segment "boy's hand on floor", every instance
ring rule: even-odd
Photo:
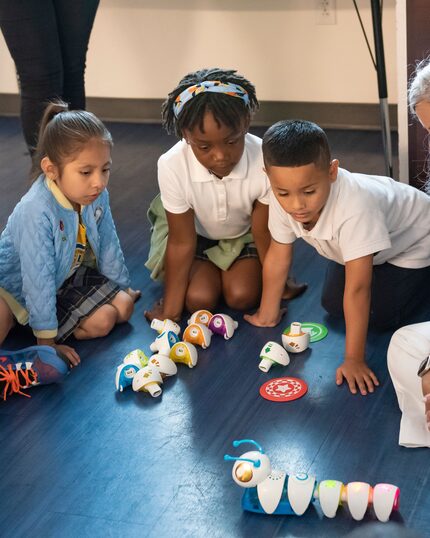
[[[160,320],[169,319],[176,322],[180,322],[180,316],[169,316],[164,313],[163,303],[163,299],[161,299],[154,304],[151,310],[144,311],[144,316],[150,324],[154,318]]]
[[[425,404],[425,409],[427,429],[430,431],[430,372],[428,372],[423,376],[422,381],[422,388]]]
[[[75,367],[80,364],[80,357],[73,347],[69,347],[71,346],[63,345],[56,344],[52,346],[56,351],[62,358],[67,360],[71,368]]]
[[[357,385],[362,395],[366,395],[367,392],[374,393],[374,387],[379,385],[379,381],[373,372],[367,366],[366,361],[345,360],[336,371],[336,384],[341,385],[344,379],[345,379],[349,386],[351,393],[356,394],[357,392]]]
[[[279,311],[278,316],[274,318],[268,318],[260,313],[260,310],[251,315],[246,313],[243,318],[249,323],[255,326],[260,327],[272,327],[277,326],[288,309],[282,307]]]

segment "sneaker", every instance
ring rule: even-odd
[[[30,387],[44,384],[48,384],[62,381],[68,372],[68,368],[64,361],[58,356],[54,348],[47,346],[33,346],[19,350],[13,351],[0,349],[0,388],[3,392],[3,400],[15,393],[28,397],[29,395],[21,391]]]

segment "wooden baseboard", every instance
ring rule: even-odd
[[[281,119],[294,118],[306,119],[317,123],[324,128],[352,129],[363,130],[380,130],[380,113],[379,104],[286,102],[282,101],[261,101],[260,109],[253,120],[253,125],[269,125]],[[132,99],[87,97],[87,108],[106,121],[154,123],[159,123],[162,99]],[[0,116],[19,116],[19,95],[0,93]],[[397,130],[397,105],[389,105],[391,130]]]

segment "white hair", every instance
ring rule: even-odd
[[[419,102],[424,101],[430,102],[430,57],[428,57],[417,64],[415,72],[411,78],[408,91],[408,96],[409,108],[412,115],[416,116],[416,107]]]

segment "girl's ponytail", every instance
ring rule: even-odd
[[[69,110],[67,104],[61,101],[56,101],[48,104],[42,119],[36,151],[33,158],[33,164],[31,172],[31,178],[33,182],[42,172],[40,165],[42,159],[47,156],[57,167],[61,175],[64,164],[82,150],[87,143],[92,140],[98,140],[112,147],[112,137],[102,122],[93,113],[82,110]]]

